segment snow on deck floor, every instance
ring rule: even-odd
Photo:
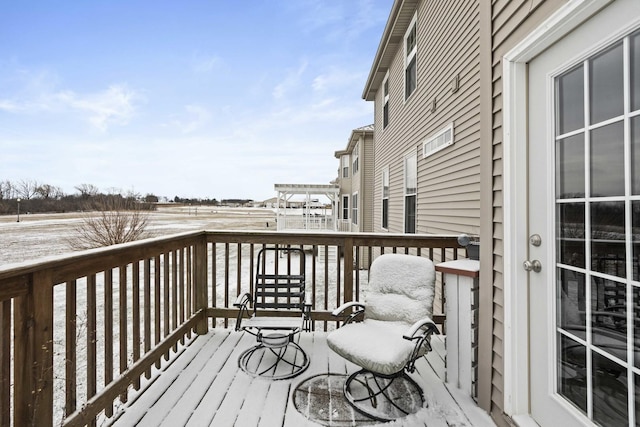
[[[125,407],[121,416],[114,422],[113,426],[183,426],[292,427],[321,425],[311,421],[297,411],[291,397],[298,384],[315,375],[326,373],[346,374],[356,371],[357,367],[331,351],[327,346],[325,332],[302,333],[299,342],[310,357],[311,361],[309,368],[297,377],[287,380],[270,380],[252,377],[239,369],[237,361],[241,352],[255,344],[255,338],[249,334],[222,329],[216,329],[195,339],[147,389]],[[422,386],[428,406],[417,413],[384,425],[394,427],[433,426],[494,426],[489,417],[475,405],[471,399],[463,396],[455,389],[451,390],[443,383],[445,368],[444,337],[436,336],[432,341],[434,350],[416,364],[417,369],[413,377]],[[361,421],[352,425],[363,425]],[[354,420],[359,416],[354,413]]]

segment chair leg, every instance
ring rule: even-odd
[[[424,406],[424,396],[421,387],[404,371],[392,376],[379,375],[363,369],[349,376],[344,385],[344,394],[346,399],[355,410],[364,415],[378,421],[391,421],[415,412]]]
[[[261,343],[244,351],[238,358],[238,366],[247,373],[253,376],[267,378],[276,380],[292,378],[304,372],[308,367],[310,362],[309,358],[302,348],[295,342],[291,342],[280,348],[274,348],[266,346]]]

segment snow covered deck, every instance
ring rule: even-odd
[[[310,356],[311,362],[307,370],[293,379],[275,381],[252,377],[239,369],[237,361],[240,353],[255,344],[255,338],[248,334],[224,329],[214,329],[207,334],[194,339],[174,361],[164,369],[159,377],[125,407],[119,410],[123,414],[114,420],[113,426],[266,426],[360,426],[377,424],[352,411],[340,393],[325,392],[326,396],[314,396],[317,402],[315,412],[324,412],[327,416],[325,422],[319,423],[309,420],[314,417],[301,413],[295,390],[300,383],[316,375],[329,373],[338,374],[335,379],[358,369],[331,351],[326,344],[326,332],[301,333],[299,343]],[[494,426],[489,417],[478,408],[472,400],[455,389],[449,389],[444,383],[445,361],[444,338],[438,335],[433,341],[434,350],[416,364],[417,370],[414,377],[423,388],[428,407],[402,420],[386,424],[392,426]]]

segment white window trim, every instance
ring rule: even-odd
[[[351,210],[350,195],[342,195],[341,203],[342,203],[340,215],[341,220],[350,220]],[[345,219],[344,214],[345,209],[344,205],[344,201],[346,198],[348,206],[347,209],[347,216]]]
[[[413,17],[403,38],[403,51],[404,55],[403,78],[403,99],[405,104],[417,90],[418,86],[417,76],[418,72],[417,67],[417,60],[416,63],[416,87],[412,93],[408,97],[406,91],[406,71],[408,66],[412,60],[417,54],[417,50],[418,44],[417,40],[418,36],[417,29],[417,11]],[[416,41],[412,51],[407,53],[406,48],[406,44],[407,38],[412,29],[416,24]]]
[[[351,198],[351,223],[354,225],[359,225],[359,201],[358,192],[353,192]],[[354,201],[355,199],[356,203],[354,205]]]
[[[359,171],[359,158],[360,144],[360,140],[358,140],[355,144],[352,153],[351,157],[352,159],[352,176],[355,176]]]
[[[341,161],[341,173],[340,173],[342,178],[347,178],[349,177],[350,159],[349,155],[343,155]],[[345,177],[345,167],[347,172]]]
[[[528,303],[526,286],[516,286],[511,284],[528,283],[527,274],[521,266],[522,260],[527,259],[528,241],[522,222],[527,216],[526,192],[520,190],[527,185],[526,165],[527,161],[527,99],[526,95],[528,62],[588,19],[600,9],[608,4],[608,0],[576,0],[562,6],[503,57],[503,105],[504,125],[503,130],[504,170],[503,174],[504,192],[504,279],[504,411],[520,425],[536,425],[529,412],[529,385],[528,342],[529,338],[527,310],[522,310]]]
[[[383,89],[382,106],[382,111],[383,115],[382,119],[382,130],[386,129],[390,123],[389,114],[389,107],[390,92],[388,82],[389,84],[389,72],[387,69],[382,85]],[[387,106],[387,122],[385,126],[384,119],[384,114],[385,106]],[[385,95],[384,90],[386,84],[387,89],[387,93]]]
[[[416,217],[414,227],[416,235],[417,233],[417,223],[418,201],[417,195],[418,193],[418,176],[417,169],[418,157],[417,153],[412,151],[413,152],[408,153],[403,156],[403,201],[402,199],[403,207],[403,227],[402,231],[406,230],[406,196],[416,196],[415,205]],[[416,169],[415,173],[416,177],[416,185],[414,193],[407,193],[407,166],[406,168],[407,159],[411,157],[415,157],[416,161]]]
[[[427,138],[423,143],[422,151],[423,155],[422,154],[423,159],[435,154],[440,151],[454,144],[454,124],[453,122],[433,135]],[[439,138],[449,132],[451,136],[449,141],[440,146],[433,149],[428,150],[428,146]]]
[[[382,221],[384,214],[384,203],[381,203],[381,221],[380,225],[382,230],[388,230],[389,228],[388,222],[389,218],[389,200],[390,198],[388,193],[385,197],[384,191],[385,183],[385,173],[387,180],[387,187],[389,187],[390,176],[389,173],[389,167],[387,166],[382,169],[382,184],[381,188],[382,192],[381,191],[382,196],[381,199],[382,201],[387,200],[387,225],[385,228],[383,225],[383,221]],[[390,187],[389,192],[390,194]]]

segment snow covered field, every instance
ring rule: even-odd
[[[75,228],[82,220],[82,213],[65,213],[61,214],[21,214],[19,223],[15,215],[0,216],[0,266],[11,263],[29,261],[44,256],[64,254],[71,251],[66,239],[73,237]],[[150,213],[149,231],[152,237],[172,234],[186,231],[234,229],[239,230],[264,230],[275,229],[275,213],[272,209],[260,208],[233,208],[217,207],[167,206]]]

